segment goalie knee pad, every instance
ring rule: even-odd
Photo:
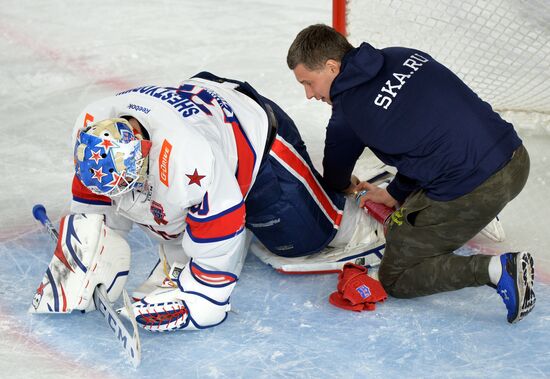
[[[352,197],[346,197],[346,201],[342,221],[334,239],[328,244],[332,247],[346,247],[349,249],[359,245],[368,245],[377,242],[383,238],[382,228],[377,221],[367,215],[364,209],[358,207]]]
[[[93,300],[93,292],[98,285],[105,285],[109,299],[112,303],[120,296],[128,275],[130,264],[130,248],[126,241],[114,231],[105,225],[103,215],[91,214],[72,214],[62,218],[60,224],[59,238],[53,257],[35,294],[29,311],[33,313],[70,313],[73,309],[89,311],[96,309]]]

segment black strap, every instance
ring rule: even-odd
[[[268,134],[263,156],[266,157],[269,153],[274,142],[277,134],[278,126],[278,122],[276,117],[272,108],[269,104],[264,104],[266,112],[268,119]]]

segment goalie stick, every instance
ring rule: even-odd
[[[93,297],[96,308],[100,313],[117,339],[122,345],[134,367],[138,367],[141,361],[141,345],[137,325],[134,318],[130,318],[133,329],[132,333],[126,328],[118,314],[108,300],[107,293],[104,285],[100,285],[94,290]],[[40,204],[36,204],[33,208],[32,212],[35,219],[39,221],[45,228],[56,244],[59,236],[58,232],[47,215],[45,207]],[[130,299],[125,289],[122,294],[124,302],[124,307],[129,314],[133,313]]]

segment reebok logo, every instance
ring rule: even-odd
[[[139,105],[133,104],[129,104],[127,108],[130,109],[137,110],[135,111],[146,113],[144,114],[148,114],[150,111],[150,109]]]
[[[160,154],[159,165],[159,173],[160,181],[169,188],[169,180],[168,182],[169,174],[169,160],[171,152],[172,146],[166,139],[163,142]]]

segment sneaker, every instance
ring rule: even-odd
[[[533,290],[534,272],[534,264],[532,256],[527,252],[518,252],[516,253],[507,253],[500,256],[502,267],[502,274],[497,286],[497,291],[502,298],[507,308],[508,312],[507,319],[509,323],[514,323],[519,321],[534,309],[536,298]]]

